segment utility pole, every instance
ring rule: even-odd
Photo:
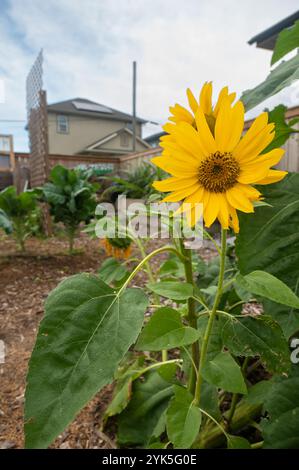
[[[136,61],[133,61],[133,117],[132,121],[133,133],[133,152],[137,151],[136,150]]]

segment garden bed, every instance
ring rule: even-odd
[[[0,298],[0,314],[1,322],[0,339],[4,340],[6,348],[6,364],[0,364],[1,386],[0,409],[0,448],[24,448],[23,425],[23,411],[25,380],[28,362],[32,351],[39,323],[43,315],[44,301],[51,290],[63,279],[73,274],[83,272],[96,272],[101,263],[106,257],[105,253],[100,249],[98,240],[92,240],[85,236],[81,236],[75,243],[76,254],[72,256],[67,255],[68,243],[64,238],[36,239],[28,239],[27,244],[27,252],[24,256],[17,253],[14,242],[7,237],[2,236],[0,241],[1,245],[0,262],[1,291]],[[109,448],[114,445],[113,440],[113,434],[108,437],[99,431],[102,413],[111,398],[112,387],[108,386],[93,399],[81,412],[76,419],[69,427],[55,442],[52,447],[57,448]],[[214,255],[214,250],[207,246],[201,250],[203,256],[207,259]],[[167,255],[163,254],[152,261],[154,269],[158,267],[161,261]],[[138,275],[135,283],[141,286],[145,281],[145,277]],[[162,242],[151,242],[151,249]],[[133,253],[134,258],[139,254]]]

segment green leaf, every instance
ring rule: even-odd
[[[272,381],[270,380],[262,380],[249,388],[247,396],[242,399],[245,401],[249,404],[254,405],[261,405],[265,402],[266,398],[272,387]]]
[[[135,348],[138,350],[155,351],[159,351],[163,349],[170,349],[194,343],[198,339],[200,335],[199,331],[187,326],[184,326],[181,320],[181,316],[179,312],[169,307],[162,307],[154,313],[142,331]]]
[[[299,449],[299,443],[299,366],[294,366],[291,373],[288,377],[277,378],[273,381],[271,389],[264,399],[264,409],[267,413],[267,418],[261,421],[261,425],[265,448],[278,449]]]
[[[6,234],[8,234],[12,233],[13,229],[13,227],[11,221],[6,214],[1,208],[0,211],[0,228],[4,230]]]
[[[238,436],[236,436],[228,435],[227,441],[228,447],[228,449],[247,449],[251,448],[251,446],[248,440],[242,437]]]
[[[241,99],[247,111],[253,108],[268,98],[274,95],[283,89],[291,85],[295,80],[299,79],[299,53],[296,56],[287,61],[280,63],[275,69],[271,71],[267,78],[260,84],[251,90],[247,90],[242,94]]]
[[[26,448],[43,448],[48,446],[52,441],[74,418],[77,412],[105,385],[112,381],[118,364],[129,348],[135,341],[142,326],[144,314],[147,306],[147,298],[140,289],[129,289],[122,293],[116,292],[97,277],[86,274],[71,276],[60,284],[48,297],[45,308],[45,317],[41,323],[35,347],[31,358],[26,390],[25,417]]]
[[[269,123],[275,123],[275,136],[271,143],[264,149],[263,153],[269,152],[270,150],[283,146],[292,133],[296,132],[298,131],[291,126],[298,121],[296,119],[295,122],[291,123],[286,122],[285,118],[285,114],[287,110],[287,107],[281,104],[281,105],[276,106],[273,110],[268,113],[268,119]],[[266,203],[263,201],[256,201],[259,206]]]
[[[183,449],[190,448],[197,436],[201,425],[201,413],[199,408],[193,404],[193,397],[186,388],[179,386],[174,386],[174,396],[171,400],[167,412],[167,420],[166,425],[168,437],[173,444],[175,448],[179,448]]]
[[[299,20],[294,23],[294,24],[291,28],[287,28],[281,31],[278,36],[272,56],[271,61],[271,65],[272,65],[294,49],[299,47]]]
[[[238,266],[242,275],[246,275],[252,271],[259,270],[266,271],[280,279],[295,293],[299,294],[299,234],[298,230],[299,222],[299,174],[289,174],[280,182],[272,185],[258,187],[272,207],[263,207],[256,209],[255,214],[239,214],[240,224],[240,232],[237,237],[236,250]],[[281,305],[265,299],[262,301],[265,313],[272,316],[281,326],[287,338],[299,331],[299,310]]]
[[[113,398],[106,409],[104,415],[104,422],[106,422],[109,417],[113,416],[122,412],[128,404],[131,397],[132,388],[132,384],[135,379],[139,377],[142,372],[143,368],[144,358],[142,357],[136,359],[133,363],[126,367],[124,371],[120,369],[115,376],[116,384],[114,388]]]
[[[218,394],[217,387],[205,381],[203,381],[201,389],[200,404],[200,408],[207,412],[207,413],[213,417],[218,421],[222,420],[221,419],[221,414],[219,408],[219,399]]]
[[[207,355],[208,360],[212,359],[222,351],[223,345],[220,326],[221,327],[222,323],[216,318],[214,322],[211,334],[209,340]],[[203,341],[208,321],[208,316],[202,316],[198,318],[198,330],[200,331],[201,341]]]
[[[274,276],[264,271],[255,271],[244,276],[238,275],[236,279],[236,283],[246,290],[256,295],[264,297],[280,304],[286,305],[293,308],[299,308],[299,297],[285,284]]]
[[[169,298],[173,300],[186,300],[191,297],[192,297],[193,293],[193,286],[190,284],[181,282],[171,281],[162,281],[160,282],[147,284],[148,289],[161,296]]]
[[[202,371],[202,374],[206,381],[218,387],[223,389],[228,392],[246,394],[247,390],[243,375],[240,368],[236,362],[228,352],[221,352],[212,359],[205,364]]]
[[[161,417],[168,405],[170,397],[173,395],[173,384],[166,381],[155,371],[146,374],[143,380],[136,380],[133,385],[132,398],[128,406],[118,417],[118,443],[123,446],[132,445],[146,446],[156,427]]]
[[[237,356],[260,356],[270,372],[277,373],[285,372],[290,368],[289,348],[280,326],[270,317],[261,315],[254,317],[247,316],[241,317],[223,317],[222,335],[223,343],[229,350],[233,354]]]
[[[128,274],[128,272],[124,266],[118,261],[114,258],[107,258],[102,264],[99,270],[98,269],[98,274],[100,278],[101,279],[108,284],[109,284],[116,281],[117,283],[125,280]]]
[[[184,266],[182,262],[175,256],[169,256],[169,260],[168,258],[161,266],[159,270],[159,276],[161,277],[170,276],[179,277],[183,277],[184,275]]]

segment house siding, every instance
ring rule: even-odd
[[[49,154],[74,155],[80,153],[88,146],[123,127],[128,123],[127,122],[108,119],[100,119],[68,115],[69,130],[68,134],[64,134],[57,132],[57,115],[62,114],[49,112],[48,115]],[[114,139],[112,143],[112,150],[126,151],[126,148],[121,147],[120,144],[119,139]],[[141,138],[141,124],[137,122],[136,127],[137,136]]]

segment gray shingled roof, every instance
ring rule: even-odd
[[[284,29],[293,25],[295,21],[299,19],[299,10],[296,12],[260,33],[251,38],[248,42],[249,45],[256,43],[256,46],[262,48],[272,50],[274,49],[277,37],[280,32]]]
[[[72,99],[56,103],[46,106],[49,112],[65,114],[69,114],[79,116],[83,116],[97,118],[104,118],[115,120],[120,120],[126,122],[132,122],[132,117],[130,114],[124,113],[115,109],[90,100],[82,98],[74,98]],[[95,105],[109,110],[112,112],[105,112],[81,110],[77,108],[74,104],[74,102],[81,103],[84,105]],[[146,123],[147,121],[143,119],[136,117],[136,121],[140,123]]]

